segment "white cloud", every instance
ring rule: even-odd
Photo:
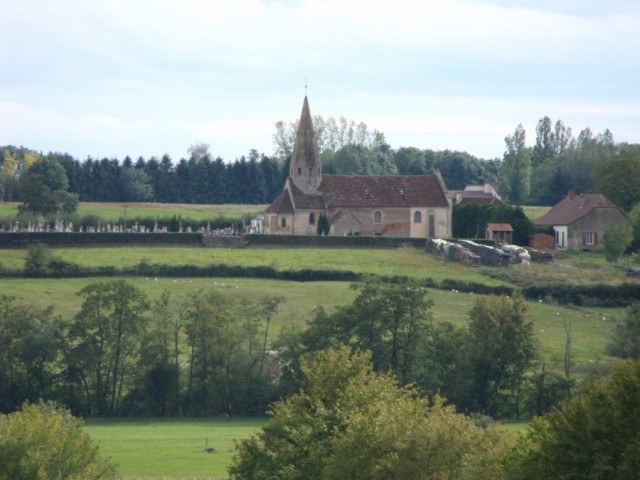
[[[562,119],[576,130],[589,126],[596,132],[604,124],[630,141],[638,139],[640,70],[635,61],[640,55],[640,9],[637,1],[615,0],[610,2],[531,0],[286,0],[112,0],[103,3],[74,0],[24,0],[0,3],[0,61],[1,143],[20,143],[37,148],[110,156],[163,154],[184,155],[189,144],[199,140],[212,144],[212,151],[230,159],[254,148],[270,153],[273,123],[280,119],[295,119],[299,113],[304,79],[308,76],[312,112],[328,116],[354,118],[386,133],[389,141],[429,148],[431,140],[451,142],[441,148],[468,149],[476,155],[497,156],[503,152],[503,138],[521,122],[532,130],[543,115]]]

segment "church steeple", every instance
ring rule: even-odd
[[[291,161],[290,176],[294,184],[302,191],[307,194],[315,194],[322,179],[322,167],[308,102],[307,96],[305,95],[297,132]]]

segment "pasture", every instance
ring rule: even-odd
[[[142,203],[130,202],[119,203],[103,202],[81,202],[75,215],[79,217],[90,215],[98,216],[104,220],[114,222],[121,218],[149,217],[154,218],[169,218],[173,216],[187,218],[197,221],[205,221],[210,219],[219,218],[239,219],[246,215],[257,215],[264,211],[267,205],[213,205],[179,204]],[[12,218],[17,215],[19,202],[0,202],[0,218]]]
[[[126,479],[158,480],[163,479],[193,479],[210,480],[227,478],[226,469],[233,455],[234,441],[245,438],[255,433],[266,420],[265,418],[238,419],[234,418],[203,418],[201,419],[91,419],[85,421],[84,430],[89,436],[98,442],[101,454],[112,459],[118,466],[118,472]]]

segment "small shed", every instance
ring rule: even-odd
[[[528,237],[528,246],[534,249],[541,250],[550,249],[554,249],[555,240],[554,236],[542,233],[538,233],[532,235]]]
[[[505,224],[489,223],[487,226],[486,234],[485,238],[487,239],[505,242],[506,243],[511,244],[513,240],[513,227],[509,224]]]

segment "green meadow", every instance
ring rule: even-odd
[[[238,219],[246,215],[257,215],[265,210],[266,205],[239,205],[235,204],[223,205],[166,204],[152,203],[139,203],[131,202],[119,203],[81,202],[76,213],[78,217],[93,215],[101,217],[104,221],[115,221],[121,218],[148,217],[169,218],[173,216],[187,218],[197,221],[204,221],[220,217],[234,219]],[[12,218],[17,215],[19,202],[0,202],[0,218]]]
[[[255,433],[266,420],[265,418],[240,419],[232,418],[207,418],[205,419],[92,419],[85,421],[84,431],[92,438],[98,442],[101,454],[113,460],[118,466],[118,471],[125,479],[194,479],[226,479],[226,469],[232,457],[234,449],[234,440],[245,438]]]

